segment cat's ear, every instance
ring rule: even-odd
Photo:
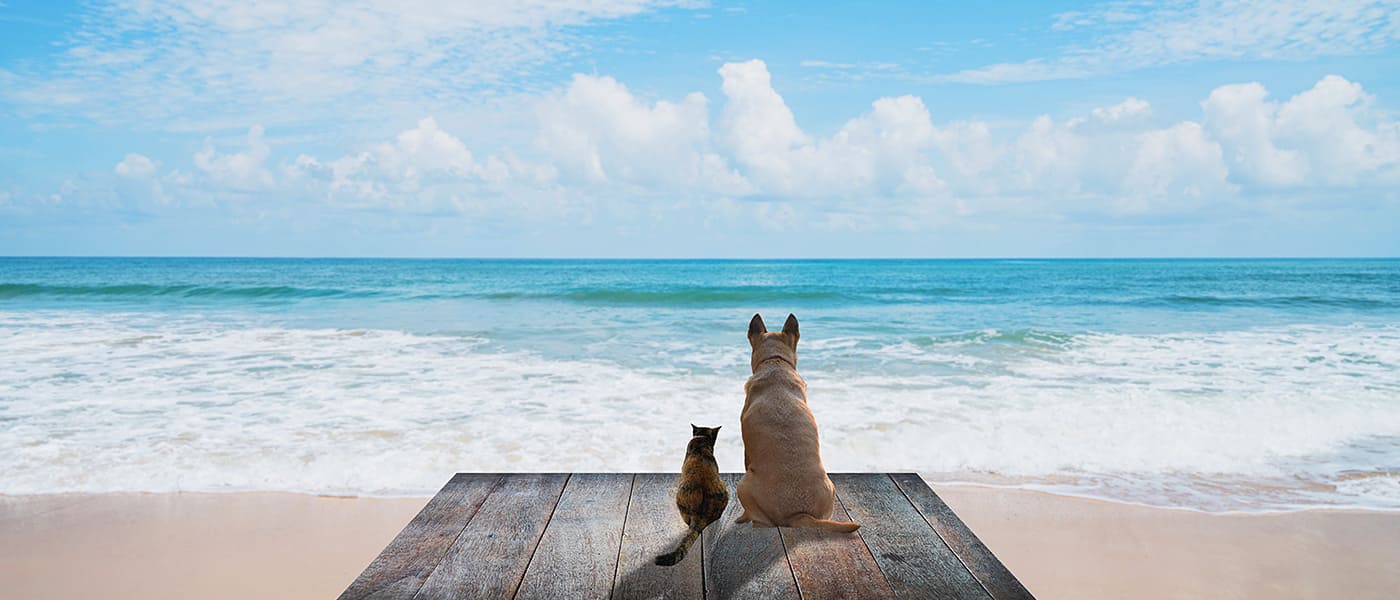
[[[799,325],[796,316],[790,313],[787,318],[782,329],[782,333],[786,334],[791,337],[794,347],[800,336],[799,331]]]
[[[751,343],[759,336],[767,332],[766,327],[760,315],[756,313],[750,322],[747,336]]]
[[[691,425],[692,429],[692,436],[702,435],[700,434],[702,433],[701,428],[700,428],[696,426],[692,423]]]

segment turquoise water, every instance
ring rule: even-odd
[[[690,422],[726,426],[717,453],[724,469],[741,468],[738,417],[747,370],[746,323],[756,311],[776,325],[791,311],[802,321],[800,364],[822,430],[825,461],[832,470],[916,470],[931,478],[1036,487],[1122,500],[1217,510],[1284,509],[1305,506],[1400,508],[1400,260],[549,261],[545,260],[49,259],[0,258],[0,356],[11,366],[0,373],[0,467],[7,475],[0,492],[265,489],[384,494],[429,492],[456,470],[675,470]]]

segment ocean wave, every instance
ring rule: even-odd
[[[979,344],[1002,344],[1061,348],[1072,342],[1076,338],[1076,334],[1067,332],[1033,329],[1020,329],[1008,330],[987,329],[971,332],[964,332],[933,336],[915,336],[908,341],[912,344],[919,347],[959,346]]]
[[[618,289],[598,288],[576,289],[553,292],[530,292],[516,291],[466,295],[494,300],[558,300],[588,304],[613,305],[635,305],[677,307],[687,307],[699,305],[731,305],[774,302],[788,303],[799,306],[806,303],[852,300],[853,296],[845,293],[826,290],[810,290],[763,286],[743,286],[739,287],[692,287],[650,290],[646,289]]]
[[[1356,310],[1392,309],[1400,307],[1399,301],[1367,297],[1332,295],[1290,295],[1256,296],[1190,295],[1172,294],[1163,296],[1147,297],[1124,300],[1105,300],[1101,302],[1108,304],[1152,307],[1156,306],[1180,308],[1247,307],[1272,308],[1338,308]]]
[[[0,339],[8,364],[0,374],[0,473],[0,493],[258,489],[347,494],[431,493],[453,472],[566,470],[675,471],[691,423],[726,426],[715,453],[726,471],[743,465],[738,419],[747,364],[741,347],[667,339],[640,364],[599,348],[560,357],[505,346],[485,335],[422,335],[390,330],[271,327],[258,322],[210,322],[196,315],[67,311],[0,312]],[[1400,327],[1307,325],[1234,331],[1151,334],[992,330],[894,340],[848,336],[808,339],[801,358],[811,406],[821,423],[824,458],[831,471],[916,471],[940,479],[986,479],[1148,504],[1231,510],[1351,507],[1400,510]],[[1045,351],[998,353],[1007,344]],[[933,366],[960,361],[964,368],[945,372]],[[882,369],[880,360],[918,368]]]
[[[360,298],[376,296],[381,293],[367,290],[352,290],[325,288],[310,288],[287,286],[222,286],[187,284],[165,285],[138,284],[84,285],[60,285],[17,283],[0,283],[0,299],[35,297],[139,298],[158,298],[162,297],[185,298],[287,299],[300,298]]]

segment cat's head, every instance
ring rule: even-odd
[[[702,437],[712,441],[717,439],[717,435],[721,427],[715,427],[711,428],[703,427],[698,427],[691,423],[692,429],[692,437]]]

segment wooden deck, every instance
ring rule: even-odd
[[[733,498],[724,518],[708,527],[682,563],[668,568],[652,564],[655,556],[673,549],[685,531],[673,502],[677,474],[460,474],[454,476],[339,598],[343,599],[632,598],[758,598],[762,599],[835,598],[1023,599],[1033,597],[916,474],[831,474],[839,498],[834,519],[858,521],[863,527],[854,535],[785,528],[760,529],[732,523],[741,510],[733,490],[740,474],[724,474]]]

